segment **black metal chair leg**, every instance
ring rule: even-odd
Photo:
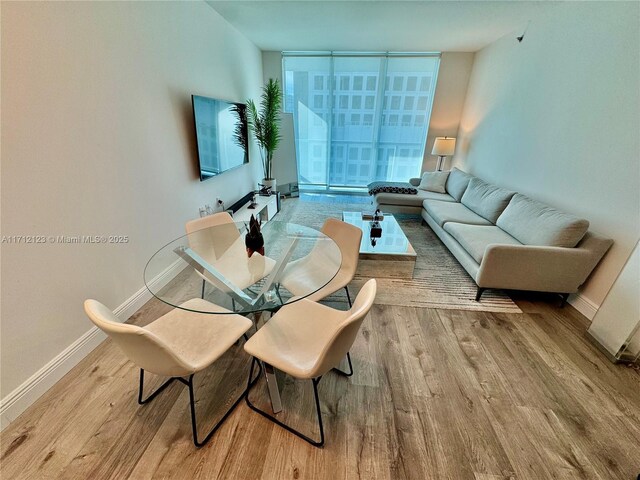
[[[479,302],[482,295],[486,288],[478,287],[475,299],[476,302]]]
[[[352,302],[350,298],[349,289],[348,291],[348,286],[343,287],[345,288],[347,298],[350,309],[352,306]]]
[[[172,377],[164,383],[153,393],[143,400],[142,398],[144,379],[144,370],[140,369],[140,386],[138,400],[138,404],[145,404],[151,401],[169,385],[176,380],[186,385],[189,390],[189,395],[191,418],[193,441],[195,446],[199,448],[205,445],[233,411],[244,397],[248,395],[248,390],[252,388],[258,380],[261,372],[261,366],[255,378],[252,380],[250,375],[247,387],[209,432],[203,440],[198,440],[197,425],[195,407],[195,400],[193,384],[193,374],[189,376],[188,381],[180,377]],[[253,360],[252,358],[251,375],[253,371]]]
[[[322,377],[312,379],[313,388],[320,435],[319,441],[314,440],[301,432],[282,422],[273,416],[252,404],[249,398],[249,389],[248,387],[245,399],[248,406],[254,411],[307,442],[316,447],[323,447],[325,441],[321,410],[317,385],[320,381]],[[251,365],[249,380],[249,382],[253,373],[254,364],[259,361],[254,358]]]
[[[349,367],[349,371],[348,373],[341,370],[336,367],[332,370],[344,376],[349,377],[353,375],[353,368],[349,352],[347,352],[346,359],[347,357]]]
[[[192,432],[194,445],[199,448],[205,445],[229,416],[241,401],[248,393],[248,391],[256,383],[259,378],[260,372],[258,374],[252,381],[250,376],[247,388],[234,402],[231,406],[224,414],[220,420],[215,424],[202,441],[198,440],[198,436],[196,416],[195,405],[195,400],[193,384],[193,374],[189,377],[188,381],[181,380],[188,386],[189,392]]]
[[[141,405],[145,404],[151,401],[159,394],[171,384],[177,378],[173,377],[171,378],[161,385],[156,391],[152,393],[145,399],[142,398],[143,394],[144,380],[144,370],[140,368],[139,392],[138,399],[138,403]]]
[[[203,278],[202,283],[201,298],[204,299],[205,289],[205,285],[206,283],[204,279]]]

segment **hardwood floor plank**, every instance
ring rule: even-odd
[[[0,435],[1,478],[22,479],[74,478],[191,479],[385,479],[471,479],[478,480],[559,478],[634,478],[640,467],[637,450],[640,439],[640,375],[637,370],[610,364],[584,337],[586,322],[575,311],[533,299],[518,301],[525,314],[492,313],[375,305],[351,350],[355,373],[350,379],[329,372],[319,385],[326,436],[326,447],[314,448],[240,404],[214,438],[202,450],[193,447],[186,388],[177,383],[145,407],[137,406],[137,370],[111,342],[104,342]],[[248,359],[239,345],[196,379],[197,409],[202,430],[213,423],[246,382]],[[314,402],[310,383],[279,376],[285,410],[278,417],[307,432],[316,435]],[[169,309],[159,301],[150,301],[131,320],[144,325]],[[252,392],[252,400],[266,409],[270,408],[263,379]]]

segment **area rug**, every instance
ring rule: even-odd
[[[429,227],[422,224],[420,215],[395,215],[398,221],[418,255],[413,279],[399,279],[379,278],[376,304],[494,312],[522,313],[521,309],[501,290],[486,290],[480,302],[475,302],[476,284]],[[303,195],[302,197],[283,200],[282,207],[277,220],[295,223],[320,229],[327,218],[331,217],[340,218],[343,211],[359,211],[372,208],[369,197],[312,195]],[[343,292],[334,295],[329,299],[329,303],[346,303],[346,296]],[[351,286],[356,292],[368,278],[356,276]]]

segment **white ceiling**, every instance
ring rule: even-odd
[[[350,1],[339,0],[323,1],[302,0],[298,1],[208,0],[208,4],[263,50],[419,51],[476,51],[503,36],[515,32],[519,34],[531,20],[555,7],[558,2],[536,1],[372,1],[368,0]]]

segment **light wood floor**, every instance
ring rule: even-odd
[[[208,445],[198,450],[191,443],[187,389],[176,383],[147,406],[136,405],[138,372],[109,340],[104,343],[2,433],[1,457],[2,479],[100,479],[104,478],[249,479],[476,479],[634,479],[640,471],[640,373],[632,368],[612,365],[583,337],[587,321],[571,308],[557,309],[550,298],[517,301],[524,314],[501,314],[375,305],[351,351],[356,373],[350,380],[330,373],[319,383],[327,437],[325,449],[315,449],[241,405]],[[249,364],[239,345],[202,376],[196,386],[201,421],[210,425],[234,396],[233,385],[244,386]],[[311,385],[284,379],[283,392],[286,413],[281,416],[303,430],[314,428]],[[135,323],[146,324],[167,310],[165,306],[152,301],[135,316]],[[252,393],[258,403],[266,401],[263,380]]]

